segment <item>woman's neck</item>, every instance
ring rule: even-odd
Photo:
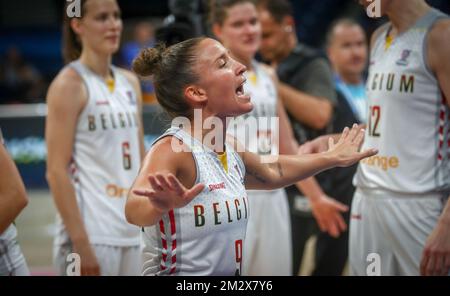
[[[425,1],[421,0],[415,0],[401,1],[397,0],[392,2],[386,12],[397,34],[408,30],[414,23],[428,12],[430,8]]]
[[[223,153],[225,150],[225,146],[227,126],[227,122],[226,118],[221,118],[216,115],[212,114],[207,114],[206,110],[199,109],[195,109],[194,112],[193,117],[190,121],[190,129],[185,130],[193,137],[199,141],[205,146],[217,153]]]
[[[86,51],[84,48],[80,58],[81,63],[87,66],[89,69],[105,79],[109,78],[111,75],[110,69],[111,67],[111,62],[112,58],[111,55],[103,55],[99,54],[94,51],[86,49]]]

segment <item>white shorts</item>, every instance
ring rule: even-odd
[[[370,275],[380,275],[384,276],[399,275],[409,275],[413,276],[420,275],[420,264],[425,243],[434,228],[443,209],[448,196],[436,193],[424,194],[402,194],[389,191],[358,188],[355,193],[352,205],[350,221],[349,256],[350,274],[359,276]]]
[[[2,240],[0,238],[0,276],[26,276],[30,275],[30,273],[24,257],[18,244],[16,239],[8,241]]]
[[[243,267],[242,275],[257,276],[285,276],[292,275],[292,255],[291,230],[289,208],[286,194],[284,189],[270,191],[248,191],[249,209],[249,216],[243,250]]]
[[[92,247],[94,249],[97,260],[100,266],[100,272],[102,276],[136,276],[141,275],[142,265],[142,254],[140,246],[129,246],[125,247],[121,246],[97,245],[93,244]],[[73,252],[72,244],[68,243],[62,245],[54,244],[54,261],[58,274],[62,276],[67,275],[66,271],[70,261],[67,260],[69,254]]]

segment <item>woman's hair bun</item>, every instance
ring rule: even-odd
[[[160,69],[161,63],[163,56],[163,54],[166,49],[165,44],[159,44],[153,48],[146,48],[140,51],[137,57],[133,60],[132,67],[133,71],[140,76],[144,77],[156,74]]]

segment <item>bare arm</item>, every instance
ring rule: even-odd
[[[145,158],[140,171],[128,195],[125,210],[125,214],[128,222],[140,226],[150,226],[156,224],[166,212],[174,208],[182,207],[186,205],[197,195],[202,191],[204,187],[201,183],[193,186],[195,181],[195,166],[194,161],[190,152],[173,152],[171,144],[172,139],[179,141],[171,137],[166,137],[155,144]]]
[[[242,156],[246,169],[245,185],[249,189],[260,189],[267,190],[284,187],[293,184],[302,179],[309,177],[322,171],[337,166],[348,166],[358,161],[363,158],[376,154],[376,151],[372,149],[362,152],[356,152],[360,149],[364,136],[363,131],[355,126],[351,131],[345,129],[343,135],[337,144],[330,143],[330,150],[319,154],[290,156],[286,155],[279,156],[271,163],[264,163],[259,155],[245,151]]]
[[[424,249],[420,268],[422,275],[448,275],[450,268],[450,198],[449,198],[435,228],[428,238]],[[436,75],[440,87],[444,95],[447,99],[448,106],[450,106],[450,60],[448,55],[450,51],[450,21],[446,20],[438,23],[432,30],[429,35],[428,44],[428,57],[429,65]]]
[[[17,169],[14,163],[8,154],[1,142],[0,143],[0,219],[0,234],[2,234],[16,218],[23,209],[27,205],[28,201],[24,185]]]
[[[46,128],[45,133],[47,148],[47,169],[46,176],[54,201],[63,221],[67,231],[76,251],[80,254],[82,261],[81,274],[94,275],[99,274],[99,268],[92,249],[91,250],[89,239],[78,206],[76,199],[75,191],[70,179],[69,172],[69,166],[72,156],[75,133],[79,115],[87,101],[87,91],[80,77],[71,69],[64,69],[51,85],[48,92],[47,97],[48,114],[46,120]]]
[[[284,104],[289,111],[289,112],[295,119],[311,128],[319,130],[325,128],[331,119],[332,118],[333,106],[328,100],[309,95],[306,93],[298,90],[280,81],[279,92]]]

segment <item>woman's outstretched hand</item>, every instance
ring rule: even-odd
[[[354,164],[364,158],[372,156],[378,153],[377,149],[368,149],[364,151],[359,152],[362,145],[364,141],[364,135],[365,131],[360,127],[356,124],[354,124],[351,130],[347,127],[344,129],[338,142],[335,144],[333,138],[329,138],[328,149],[327,153],[330,153],[336,162],[336,166],[341,167],[345,167],[350,166]]]
[[[192,201],[205,187],[203,184],[196,184],[190,189],[185,188],[177,178],[172,174],[167,174],[158,173],[148,175],[148,180],[151,186],[151,189],[137,189],[133,190],[134,194],[147,197],[156,209],[162,212],[166,212],[172,209],[184,207]]]

